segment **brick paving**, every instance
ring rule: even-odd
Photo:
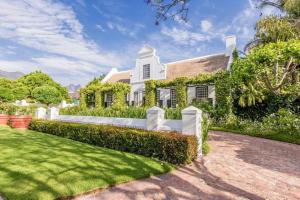
[[[210,135],[209,143],[211,147],[211,153],[202,159],[196,161],[190,165],[182,167],[170,173],[141,180],[134,181],[106,189],[98,190],[79,196],[73,199],[80,200],[145,200],[149,199],[162,200],[190,200],[203,199],[207,200],[250,199],[255,199],[259,200],[264,199],[285,200],[300,199],[300,146],[291,144],[268,140],[264,139],[213,131]]]

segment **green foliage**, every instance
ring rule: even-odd
[[[277,113],[274,113],[264,118],[263,122],[264,126],[271,130],[275,132],[279,132],[287,134],[295,134],[300,136],[300,116],[298,116],[289,110],[281,108],[282,109],[279,109]]]
[[[300,95],[300,81],[299,83],[300,70],[298,66],[300,65],[300,40],[291,40],[287,42],[283,42],[271,43],[267,45],[253,49],[247,57],[235,60],[232,67],[231,86],[233,89],[233,102],[240,102],[235,104],[235,113],[241,113],[248,110],[252,114],[243,114],[255,116],[259,113],[260,116],[264,116],[273,112],[275,112],[282,106],[289,108],[292,107],[296,108],[296,102]],[[251,106],[253,108],[245,109],[240,107]],[[265,113],[266,115],[261,115]]]
[[[55,135],[64,137],[82,142],[113,149],[123,151],[135,153],[149,157],[154,157],[164,161],[176,164],[182,164],[189,163],[197,157],[197,139],[193,136],[187,136],[176,133],[162,133],[142,130],[129,128],[111,126],[107,125],[78,124],[74,123],[69,123],[50,121],[40,121],[33,121],[30,125],[30,129]]]
[[[145,82],[145,106],[147,107],[151,107],[156,106],[156,90],[157,86],[156,85],[156,81],[154,80],[150,80]]]
[[[300,34],[295,26],[290,22],[288,18],[284,17],[272,16],[268,16],[259,20],[256,25],[256,35],[255,37],[260,39],[260,43],[265,44],[272,42],[285,41],[287,41],[291,39],[295,39],[299,38]]]
[[[96,77],[91,81],[87,84],[87,87],[92,85],[96,85],[101,84],[101,82],[105,77],[107,75],[103,74],[101,75],[100,76],[96,78]]]
[[[221,74],[220,73],[217,77],[215,81],[216,101],[216,108],[215,117],[218,118],[224,117],[232,113],[232,104],[231,85],[230,74],[227,72],[225,72]]]
[[[42,103],[44,103],[48,105],[51,104],[56,104],[60,103],[63,98],[62,99],[61,93],[54,87],[45,85],[35,88],[32,92],[32,96],[38,101]]]
[[[60,113],[64,115],[70,115],[89,116],[100,116],[111,117],[130,118],[146,118],[146,108],[142,107],[129,107],[117,108],[113,107],[105,108],[97,108],[91,109],[83,108],[75,106],[75,107],[60,109]]]
[[[290,17],[295,18],[296,18],[296,19],[300,17],[300,4],[299,0],[285,0],[284,3],[283,7],[285,11],[289,14]]]
[[[212,84],[214,84],[216,89],[216,100],[217,108],[215,114],[221,117],[227,114],[225,113],[231,112],[232,102],[230,88],[230,83],[231,85],[229,73],[224,71],[214,73],[206,74],[201,74],[197,76],[192,78],[181,77],[170,81],[165,81],[151,80],[145,82],[145,92],[146,106],[149,107],[156,105],[156,88],[175,87],[176,93],[176,97],[177,105],[180,109],[187,107],[187,86],[189,85]],[[166,111],[167,115],[172,117],[173,114],[177,119],[182,114],[177,111],[174,111]]]
[[[26,99],[29,95],[30,93],[27,87],[25,86],[19,86],[21,87],[17,87],[13,89],[12,88],[13,97],[14,95],[14,100],[21,100]]]
[[[208,134],[210,123],[209,117],[204,113],[202,115],[202,122],[201,126],[202,130],[202,151],[204,155],[208,154],[210,149],[208,143],[207,145]]]
[[[180,108],[185,108],[187,105],[187,85],[186,83],[187,79],[185,78],[178,78],[175,84],[176,99],[177,105]]]
[[[214,127],[220,127],[231,130],[238,130],[239,132],[243,132],[256,135],[265,135],[263,134],[272,135],[292,135],[296,136],[300,138],[300,117],[289,110],[284,109],[280,109],[279,111],[263,118],[262,122],[258,121],[244,120],[237,118],[232,119],[234,120],[229,120],[225,118],[221,120],[214,121]],[[300,139],[299,142],[300,145]]]
[[[8,88],[0,87],[0,101],[5,102],[11,102],[14,98],[12,91]]]
[[[33,90],[36,88],[47,85],[48,86],[54,87],[59,92],[61,97],[64,99],[68,100],[70,98],[68,94],[68,92],[66,88],[61,86],[59,83],[57,83],[48,75],[39,71],[37,71],[26,75],[18,79],[17,82],[18,82],[26,86],[29,90],[32,95]]]
[[[2,103],[4,102],[0,103],[0,113],[3,114],[12,115],[16,113],[17,108],[18,107],[14,105],[9,103]]]
[[[103,83],[92,84],[80,90],[80,106],[85,109],[88,105],[88,95],[95,95],[95,107],[100,108],[104,106],[104,94],[110,92],[113,94],[113,98],[112,107],[120,109],[120,108],[124,108],[126,105],[126,94],[130,92],[130,88],[129,84],[118,82],[116,83]]]

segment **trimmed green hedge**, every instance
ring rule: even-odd
[[[129,128],[112,126],[110,125],[103,125],[83,124],[41,120],[33,120],[30,125],[29,129],[59,136],[82,142],[102,147],[139,154],[144,156],[157,158],[161,160],[175,164],[182,164],[189,163],[197,157],[197,140],[195,136],[188,136],[175,133],[158,132]]]

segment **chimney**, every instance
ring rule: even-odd
[[[231,56],[233,52],[236,47],[236,36],[234,35],[230,36],[225,37],[226,48],[225,55],[227,56]]]

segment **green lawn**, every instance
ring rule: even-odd
[[[16,130],[5,127],[0,127],[0,195],[12,200],[39,199],[47,200],[65,196],[78,194],[98,188],[102,188],[135,179],[166,172],[172,170],[174,166],[163,162],[141,156],[93,146],[86,144],[63,138],[32,131],[24,131]]]
[[[246,135],[250,136],[263,138],[267,139],[280,141],[290,143],[296,144],[300,145],[300,136],[298,135],[294,135],[286,133],[276,133],[268,132],[267,130],[264,132],[258,132],[254,130],[250,131],[243,130],[239,130],[229,129],[221,127],[211,127],[210,130],[221,131],[233,133],[237,134]]]

